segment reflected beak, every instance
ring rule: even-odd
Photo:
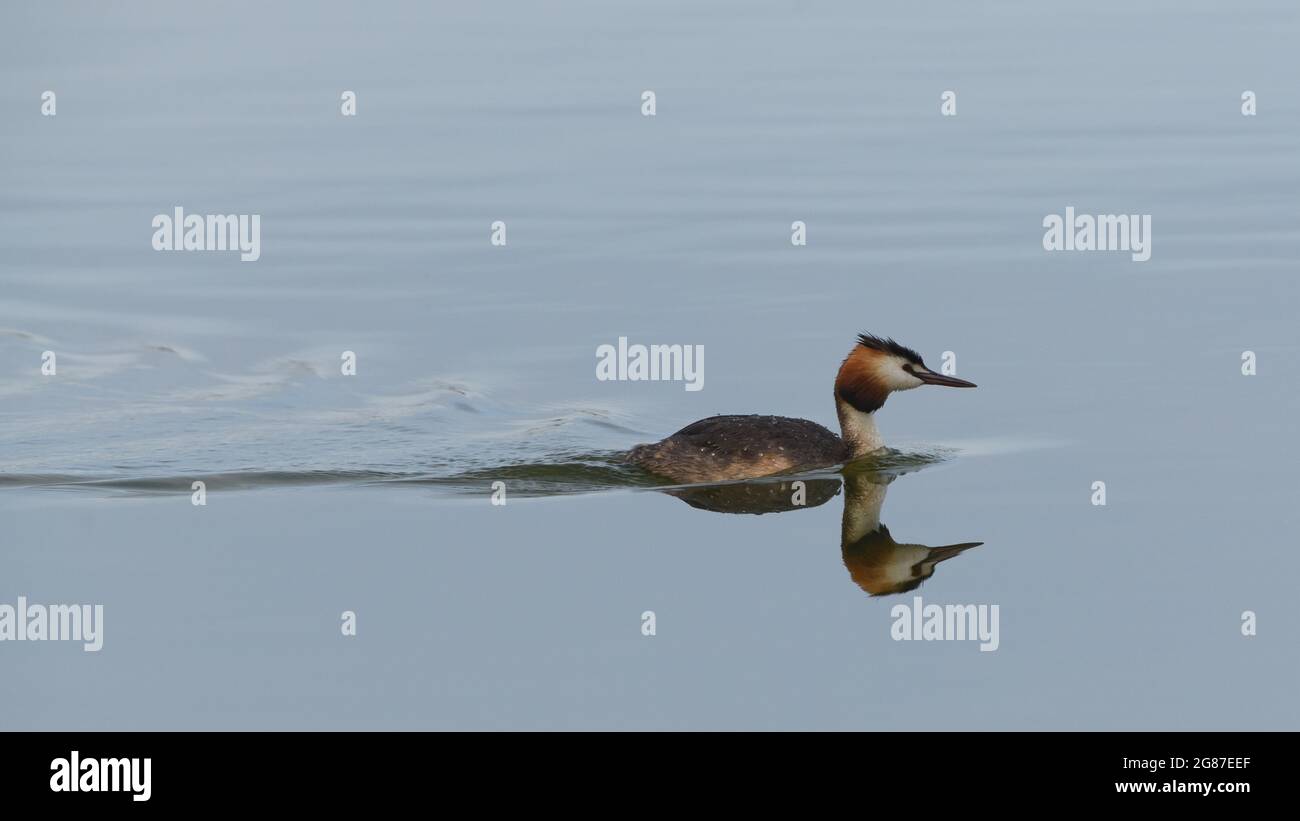
[[[954,387],[969,388],[977,387],[974,383],[954,377],[939,374],[929,371],[918,371],[914,375],[926,384]]]
[[[927,560],[936,564],[943,561],[954,557],[969,549],[980,546],[985,543],[979,542],[965,543],[931,548]]]

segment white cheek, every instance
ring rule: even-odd
[[[900,391],[912,389],[920,386],[924,383],[918,378],[905,372],[900,372],[898,380],[894,385],[893,390]]]
[[[920,379],[904,370],[901,363],[894,361],[889,361],[881,368],[880,373],[883,383],[892,391],[902,391],[912,389],[924,384]]]

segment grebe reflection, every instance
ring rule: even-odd
[[[855,584],[873,597],[913,591],[933,575],[937,565],[983,543],[967,542],[933,547],[919,544],[897,542],[881,520],[881,512],[889,484],[902,474],[849,469],[843,477],[798,479],[672,488],[662,490],[699,509],[724,513],[755,514],[783,512],[821,506],[843,490],[844,502],[840,540],[843,562]]]

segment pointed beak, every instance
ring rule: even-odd
[[[965,543],[931,548],[927,560],[936,564],[959,555],[965,551],[983,545],[982,541],[973,543]]]
[[[935,373],[927,370],[914,373],[916,377],[926,384],[954,387],[969,388],[977,387],[974,383],[954,377]]]

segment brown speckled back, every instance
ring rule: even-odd
[[[811,421],[786,417],[758,415],[723,415],[698,421],[657,443],[637,446],[628,453],[629,461],[652,473],[683,483],[711,482],[761,477],[789,471],[833,466],[847,460],[848,450],[841,438],[826,428]]]

